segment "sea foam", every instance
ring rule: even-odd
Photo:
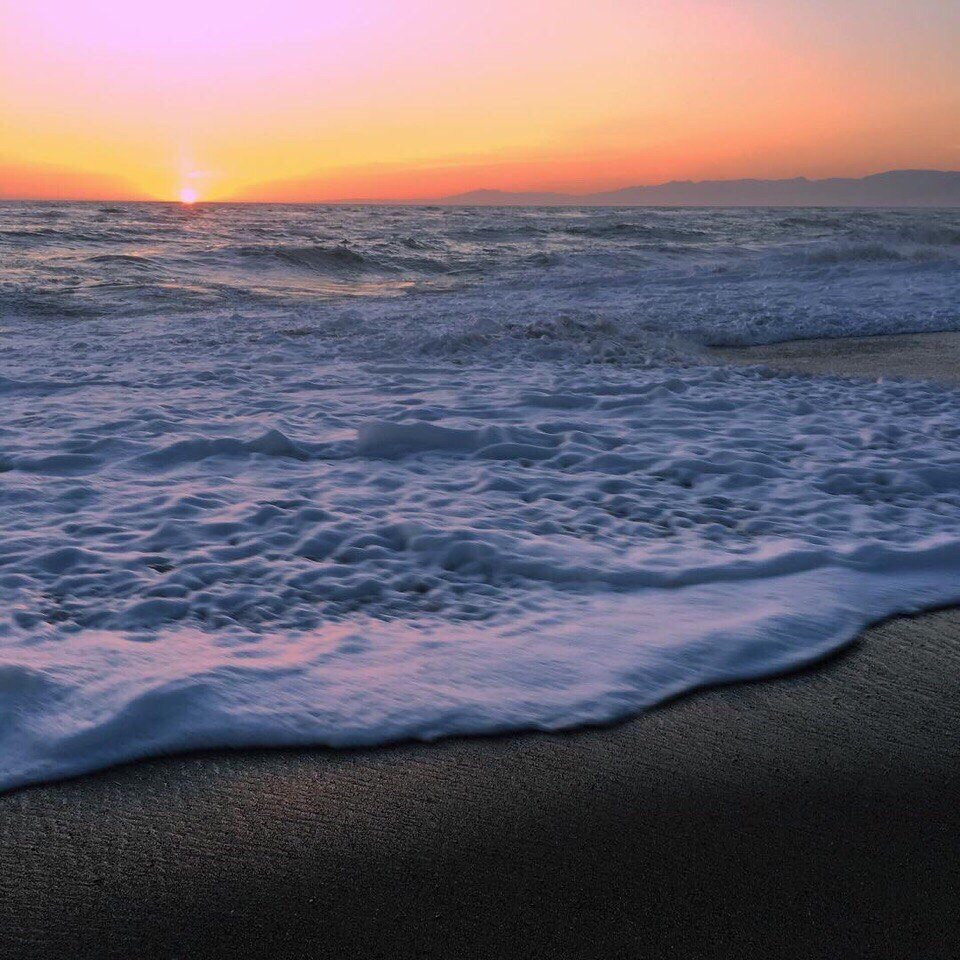
[[[717,334],[750,340],[765,315],[780,334],[823,332],[825,297],[839,310],[885,270],[885,298],[872,320],[891,333],[897,311],[948,310],[939,299],[956,281],[950,225],[880,220],[863,229],[901,246],[936,240],[941,258],[888,258],[768,248],[764,267],[750,251],[685,252],[681,268],[663,261],[642,290],[628,275],[636,243],[699,245],[718,224],[705,213],[615,228],[635,213],[522,212],[462,214],[441,230],[433,211],[397,216],[434,253],[442,238],[465,259],[470,231],[497,230],[517,246],[555,234],[577,244],[578,266],[534,265],[459,289],[372,293],[278,310],[269,296],[257,307],[195,309],[197,290],[220,269],[211,262],[172,314],[156,308],[116,312],[109,289],[97,319],[52,321],[26,309],[5,322],[0,437],[0,789],[78,773],[132,758],[196,747],[295,744],[360,745],[517,729],[555,729],[616,719],[702,685],[773,673],[822,657],[883,616],[960,601],[960,392],[930,384],[798,377],[712,365],[697,345]],[[860,221],[835,213],[803,213],[832,247]],[[241,239],[218,220],[202,236],[223,232],[218,264]],[[135,216],[107,217],[103,230],[135,231]],[[368,283],[349,257],[342,282]],[[99,260],[94,269],[124,272],[132,263]],[[283,228],[294,233],[308,213],[294,210]],[[797,263],[800,275],[774,272],[773,261]],[[763,211],[749,229],[770,228]]]

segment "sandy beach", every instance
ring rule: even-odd
[[[870,378],[922,378],[955,385],[960,383],[960,338],[955,332],[827,339],[812,339],[745,347],[711,349],[711,355],[726,362],[741,364],[757,364],[788,372]]]
[[[528,734],[341,752],[326,750],[220,752],[144,762],[65,782],[25,789],[0,796],[0,957],[53,957],[740,957],[949,958],[960,954],[960,805],[960,613],[950,610],[887,622],[866,632],[856,644],[819,666],[787,677],[699,692],[617,726],[556,735]],[[757,347],[723,356],[804,372],[956,379],[957,334]]]
[[[801,675],[694,695],[616,727],[559,735],[527,735],[339,753],[324,750],[221,753],[142,763],[55,785],[27,789],[1,798],[0,951],[4,957],[774,957],[953,958],[960,946],[958,836],[960,615],[944,612],[873,628],[848,653]]]

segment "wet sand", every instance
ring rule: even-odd
[[[718,359],[739,364],[758,364],[789,372],[872,378],[884,377],[897,378],[929,379],[960,386],[960,333],[928,333],[856,338],[799,340],[785,343],[746,347],[713,348],[709,353]]]
[[[950,958],[960,951],[960,610],[883,623],[829,662],[788,677],[696,693],[619,726],[552,735],[532,734],[345,752],[322,750],[220,752],[139,763],[79,779],[0,796],[0,958],[26,957],[635,958]],[[951,377],[947,354],[958,356],[957,336],[943,341],[898,337],[883,345],[778,348],[763,358],[809,372]],[[927,369],[918,358],[932,351],[943,361]]]

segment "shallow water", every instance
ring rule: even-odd
[[[194,746],[311,743],[343,745],[614,719],[701,684],[768,673],[815,658],[849,640],[866,623],[890,613],[960,600],[960,392],[931,385],[796,378],[705,363],[699,344],[960,327],[960,214],[923,212],[365,209],[55,205],[0,205],[0,403],[0,787],[62,776],[145,754]]]

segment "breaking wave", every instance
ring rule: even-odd
[[[242,247],[237,250],[237,254],[242,258],[268,263],[277,262],[297,268],[348,276],[368,270],[390,270],[387,266],[373,261],[345,245],[327,247],[323,246],[296,246]]]

